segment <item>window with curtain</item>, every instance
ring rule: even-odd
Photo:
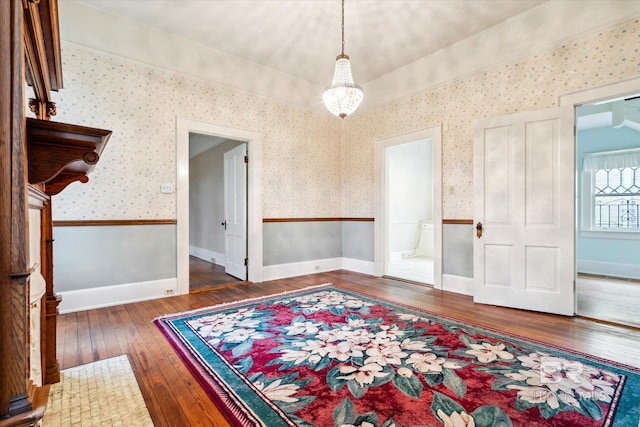
[[[583,229],[614,231],[640,231],[640,149],[634,149],[613,151],[587,154],[583,155],[583,209],[590,209],[583,216]]]

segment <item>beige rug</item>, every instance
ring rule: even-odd
[[[43,427],[72,426],[154,426],[152,422],[134,374],[126,355],[115,357],[61,371],[61,381],[51,386],[48,404],[42,423]]]

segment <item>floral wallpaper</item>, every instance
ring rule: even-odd
[[[55,94],[59,114],[52,120],[113,130],[112,136],[87,184],[74,183],[54,198],[53,215],[55,220],[114,219],[176,219],[176,194],[160,194],[161,184],[176,184],[176,116],[261,133],[263,137],[263,217],[337,217],[341,214],[340,175],[340,122],[328,114],[319,114],[267,100],[235,89],[218,85],[67,43],[62,44],[64,89]]]
[[[640,76],[640,19],[616,25],[538,54],[486,70],[341,121],[328,114],[317,113],[268,100],[242,91],[63,42],[64,89],[55,95],[59,113],[53,120],[110,129],[114,132],[88,184],[73,183],[55,199],[53,215],[55,220],[108,219],[168,219],[176,217],[175,194],[160,194],[160,184],[176,184],[176,139],[175,130],[176,116],[258,132],[263,135],[263,216],[267,218],[294,217],[374,217],[374,149],[376,140],[445,123],[448,129],[443,132],[443,218],[472,219],[473,131],[475,122],[482,118],[556,106],[559,95]]]
[[[441,123],[447,123],[448,129],[443,134],[443,219],[466,219],[473,217],[473,133],[476,120],[483,118],[557,106],[557,98],[561,95],[626,79],[640,75],[640,19],[620,24],[524,59],[489,69],[400,101],[392,102],[370,113],[355,115],[346,120],[343,130],[342,183],[342,216],[374,216],[374,156],[376,140],[425,128]]]

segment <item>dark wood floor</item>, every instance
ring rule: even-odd
[[[478,324],[631,365],[640,368],[640,329],[628,328],[575,317],[566,317],[474,304],[471,297],[436,290],[390,279],[382,279],[344,271],[332,272],[256,284],[239,283],[210,291],[61,315],[58,321],[58,358],[62,369],[123,354],[129,354],[147,406],[156,426],[224,426],[228,425],[181,361],[167,341],[152,322],[155,317],[220,303],[275,293],[330,282],[347,289],[363,292]]]
[[[225,273],[225,267],[209,262],[205,261],[190,255],[189,260],[190,273],[189,278],[189,288],[191,293],[214,289],[223,286],[230,284],[235,284],[241,282],[241,280]]]

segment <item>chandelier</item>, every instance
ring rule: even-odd
[[[344,35],[344,0],[342,0],[342,23],[341,27],[342,33],[342,50],[341,54],[337,56],[333,80],[331,85],[326,88],[323,94],[323,101],[328,110],[333,114],[342,118],[353,113],[359,106],[363,98],[363,92],[362,88],[354,83],[351,71],[349,56],[344,54],[344,48],[345,44]]]

